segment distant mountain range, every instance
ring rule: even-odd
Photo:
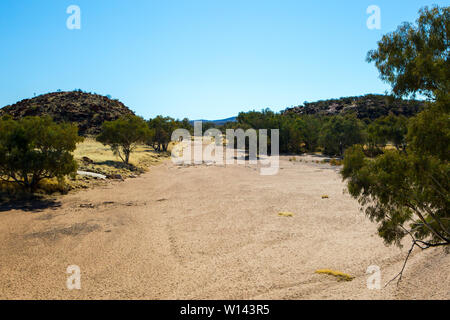
[[[215,120],[206,120],[202,119],[198,120],[193,120],[189,122],[192,124],[196,121],[209,122],[215,123],[213,124],[217,125],[222,125],[228,122],[235,122],[237,121],[237,117],[230,117],[230,118]]]

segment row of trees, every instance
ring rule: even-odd
[[[105,145],[109,145],[113,151],[124,163],[128,164],[131,153],[135,149],[138,144],[146,144],[151,146],[157,151],[167,151],[171,138],[172,132],[178,128],[183,128],[192,131],[192,127],[188,119],[184,119],[181,121],[168,117],[158,116],[147,121],[140,117],[132,115],[128,115],[114,121],[110,121],[103,123],[101,133],[97,136],[97,140]]]
[[[13,182],[20,186],[29,193],[34,193],[42,180],[56,178],[62,182],[64,176],[74,174],[77,169],[77,164],[72,154],[77,144],[84,139],[78,135],[78,129],[76,125],[67,123],[55,123],[50,116],[38,117],[27,117],[17,120],[5,115],[0,121],[0,180],[9,183]],[[148,121],[134,115],[127,115],[117,120],[103,123],[101,132],[97,137],[98,141],[110,146],[113,151],[124,163],[128,164],[131,154],[138,144],[143,143],[153,146],[158,151],[167,151],[172,132],[177,128],[185,128],[192,131],[192,127],[187,119],[180,121],[167,117],[159,116]]]
[[[230,128],[234,129],[239,128],[245,129],[252,128],[257,130],[262,129],[280,129],[280,153],[300,153],[321,151],[328,156],[343,156],[345,149],[355,144],[367,144],[365,152],[369,155],[375,155],[380,153],[389,142],[399,150],[405,150],[407,117],[391,115],[367,123],[358,119],[356,115],[334,116],[304,115],[297,115],[293,114],[287,115],[277,114],[268,109],[260,112],[254,111],[239,114],[236,123],[228,123],[221,127],[223,131]]]
[[[76,125],[67,123],[55,123],[50,116],[38,117],[26,117],[15,121],[11,116],[5,116],[0,121],[0,180],[9,183],[15,183],[30,193],[34,193],[42,180],[56,178],[62,182],[64,176],[74,174],[77,169],[77,164],[72,154],[76,147],[77,143],[82,142],[83,138],[78,135],[78,129]],[[159,117],[146,121],[139,117],[127,115],[115,121],[103,123],[102,132],[97,136],[97,140],[111,147],[113,151],[124,163],[128,164],[130,155],[139,143],[145,143],[151,145],[158,151],[166,151],[171,138],[172,131],[177,128],[184,128],[191,130],[190,122],[186,119],[180,121],[167,117]]]
[[[219,127],[224,133],[227,128],[258,129],[280,129],[280,151],[287,153],[313,152],[320,150],[329,155],[341,156],[347,147],[359,143],[367,143],[366,153],[379,154],[384,146],[390,141],[400,150],[405,150],[406,118],[391,116],[378,119],[368,125],[353,116],[340,116],[330,117],[310,115],[281,115],[267,109],[260,112],[253,111],[239,114],[236,122],[231,122]],[[76,126],[67,123],[55,124],[50,117],[29,117],[17,121],[7,117],[0,121],[0,179],[7,181],[14,181],[28,191],[34,192],[40,181],[46,178],[61,178],[76,171],[76,163],[72,155],[77,143],[83,140],[78,135]],[[193,132],[193,128],[188,119],[178,120],[168,117],[158,116],[147,121],[137,116],[127,115],[117,120],[103,123],[101,132],[97,137],[98,141],[111,147],[112,151],[127,165],[131,154],[138,144],[146,144],[151,146],[157,151],[167,151],[172,132],[179,127]],[[212,127],[214,123],[203,123],[203,132]]]
[[[298,153],[322,151],[325,155],[342,157],[346,148],[356,144],[366,144],[365,153],[372,156],[382,153],[385,146],[390,143],[399,150],[405,150],[406,146],[407,118],[402,116],[389,115],[368,123],[357,119],[356,115],[334,116],[302,115],[283,115],[267,109],[260,112],[254,111],[239,114],[236,122],[230,122],[218,127],[224,134],[227,129],[280,129],[280,153]],[[133,116],[127,116],[115,121],[104,123],[101,134],[97,137],[98,141],[111,146],[112,150],[127,164],[129,160],[129,156],[138,143],[144,143],[150,145],[157,151],[166,151],[171,140],[171,133],[178,128],[188,129],[192,134],[193,128],[188,119],[178,120],[168,117],[158,116],[147,121],[139,117]],[[203,132],[215,125],[212,123],[203,123]]]
[[[50,117],[29,117],[18,120],[6,117],[0,121],[0,178],[6,181],[14,181],[30,192],[34,192],[40,181],[46,178],[61,178],[76,171],[76,163],[72,154],[78,142],[82,141],[75,125],[64,123],[58,124],[53,122]],[[354,117],[343,117],[323,118],[312,116],[283,116],[268,110],[260,112],[240,113],[237,123],[228,123],[220,128],[224,130],[231,127],[247,129],[280,128],[280,146],[282,152],[294,152],[315,151],[322,145],[325,153],[340,155],[347,145],[361,142],[363,124]],[[158,116],[147,121],[138,116],[128,115],[116,120],[103,123],[101,132],[97,137],[97,141],[110,146],[113,151],[124,163],[128,164],[131,154],[138,144],[144,144],[151,145],[157,151],[167,151],[173,130],[183,128],[192,132],[193,128],[188,119],[178,120],[168,117]],[[210,123],[202,129],[209,129],[214,124]],[[384,134],[385,130],[378,130]]]
[[[240,113],[236,123],[229,123],[219,128],[224,129],[231,128],[280,129],[280,151],[294,153],[321,150],[330,155],[342,155],[346,147],[364,142],[367,136],[371,150],[381,148],[388,142],[392,142],[403,151],[405,147],[405,119],[393,116],[379,119],[367,126],[354,117],[283,116],[264,109],[262,112]],[[78,136],[76,125],[54,123],[50,117],[30,117],[15,121],[7,117],[0,121],[0,175],[3,180],[14,181],[29,191],[35,191],[41,179],[59,177],[75,172],[76,164],[71,153],[82,139]],[[192,132],[193,128],[188,119],[178,120],[168,117],[158,116],[147,121],[139,117],[129,115],[114,121],[104,123],[101,132],[97,137],[98,141],[111,147],[112,151],[127,165],[131,154],[138,144],[148,144],[158,151],[167,151],[173,130],[183,128]],[[210,123],[204,130],[212,126]]]

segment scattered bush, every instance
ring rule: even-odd
[[[44,179],[49,179],[56,178],[61,182],[64,176],[76,172],[77,165],[71,153],[75,150],[77,143],[82,141],[82,138],[78,136],[78,128],[74,125],[65,123],[59,124],[54,123],[50,117],[28,117],[18,120],[12,120],[12,118],[4,117],[0,122],[0,179],[17,184],[27,191],[32,193],[36,191],[40,182]]]
[[[335,166],[341,166],[343,164],[342,160],[338,159],[334,159],[334,158],[330,160],[329,163],[330,165]]]
[[[97,141],[110,146],[115,155],[117,155],[124,163],[128,165],[130,155],[139,143],[145,143],[150,137],[151,133],[146,123],[142,118],[132,115],[128,115],[114,121],[103,122],[102,131],[97,137]]]
[[[186,129],[192,133],[193,128],[188,119],[186,118],[181,121],[168,117],[158,116],[148,121],[148,125],[150,129],[151,134],[147,140],[147,144],[152,146],[157,151],[167,151],[169,144],[171,140],[171,136],[173,131],[179,128]],[[206,127],[204,123],[203,127],[203,131],[205,131]]]

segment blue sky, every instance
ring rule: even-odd
[[[1,0],[0,5],[0,31],[2,47],[0,53],[0,107],[28,97],[58,90],[72,90],[77,88],[118,98],[139,115],[148,118],[160,114],[181,118],[200,119],[217,119],[237,115],[238,111],[257,110],[268,107],[276,111],[308,101],[371,93],[383,93],[390,87],[379,80],[377,69],[365,61],[367,51],[375,47],[382,35],[395,29],[402,21],[415,21],[419,7],[432,4],[447,5],[449,1],[403,0],[320,0],[312,1],[290,0],[107,0]],[[67,7],[74,4],[81,8],[81,30],[70,30],[66,28]],[[369,30],[365,24],[369,16],[365,11],[370,4],[381,8],[381,30]]]

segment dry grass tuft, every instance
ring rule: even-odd
[[[288,217],[292,217],[295,215],[291,212],[279,212],[278,214],[279,216]]]
[[[325,274],[333,276],[339,279],[337,280],[339,281],[352,281],[355,277],[348,274],[342,272],[329,269],[319,269],[321,270],[316,270],[315,273],[320,274]]]

